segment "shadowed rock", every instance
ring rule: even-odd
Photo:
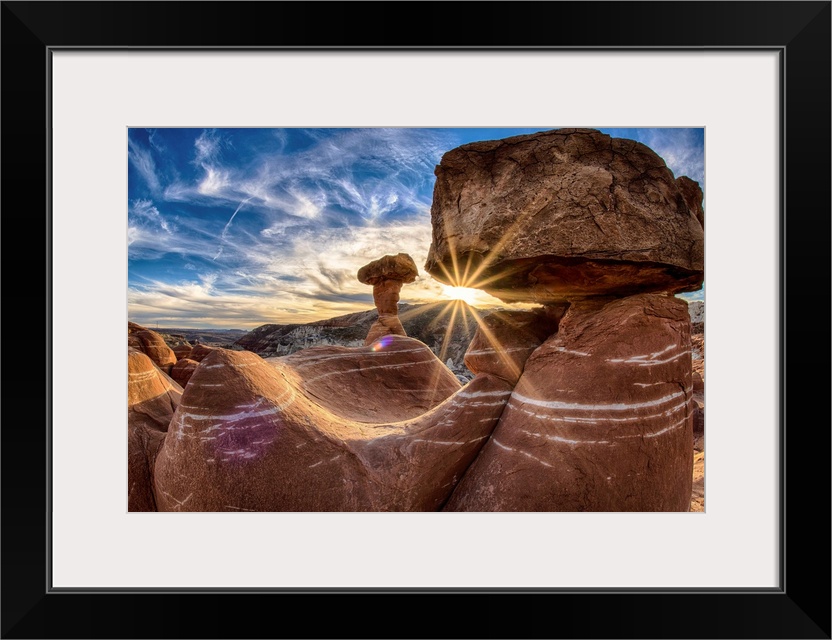
[[[207,356],[215,350],[215,348],[202,344],[196,344],[192,349],[188,358],[197,361],[195,362],[200,362]]]
[[[504,301],[555,302],[593,296],[623,296],[652,291],[694,291],[702,285],[703,271],[702,195],[698,185],[688,178],[675,179],[663,160],[647,146],[631,140],[614,138],[591,129],[563,129],[492,141],[471,143],[447,152],[437,167],[432,209],[433,239],[425,267],[438,281],[481,288]],[[469,282],[456,282],[467,269]]]
[[[172,379],[184,388],[187,384],[196,369],[199,365],[198,361],[188,358],[182,358],[172,367],[171,374]]]
[[[218,349],[204,360],[189,383],[156,463],[155,485],[159,511],[428,511],[440,509],[492,430],[511,391],[507,382],[485,373],[422,415],[401,421],[371,421],[378,413],[361,414],[358,404],[335,411],[338,400],[352,395],[349,391],[329,400],[329,408],[313,395],[311,370],[299,372],[305,363],[315,368],[311,358],[266,362],[254,354]],[[403,344],[393,350],[390,363],[379,357],[363,370],[391,365],[389,379],[406,378],[409,367],[394,363],[416,341],[389,335],[390,344]],[[363,396],[380,412],[393,410],[372,399],[379,387],[366,381]],[[359,367],[346,389],[357,388],[362,375]],[[333,363],[333,378],[347,374],[347,368]],[[321,358],[344,353],[321,353]],[[349,414],[366,420],[350,419]]]
[[[464,363],[473,374],[488,373],[499,377],[514,385],[520,377],[527,359],[544,340],[557,331],[558,323],[568,305],[560,305],[560,309],[535,312],[517,311],[500,311],[483,317],[480,325],[465,355]]]
[[[134,349],[128,349],[128,511],[157,511],[152,486],[153,470],[157,453],[165,437],[165,433],[181,398],[182,388],[161,371],[144,353]]]
[[[193,347],[188,344],[182,344],[184,345],[179,345],[173,348],[174,353],[178,361],[187,358],[189,358]]]
[[[531,355],[494,433],[451,497],[445,509],[455,511],[688,511],[690,507],[693,455],[693,417],[689,321],[685,302],[673,297],[648,294],[616,300],[572,304],[560,324],[558,331]]]

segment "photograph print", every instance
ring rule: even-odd
[[[704,128],[548,128],[129,128],[127,132],[128,355],[127,510],[131,512],[704,512]]]

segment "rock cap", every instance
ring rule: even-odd
[[[365,284],[375,285],[385,280],[394,280],[406,283],[414,282],[418,273],[417,265],[407,253],[399,253],[395,255],[386,255],[381,258],[371,262],[359,269],[357,276],[358,280]]]

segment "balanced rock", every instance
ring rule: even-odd
[[[690,325],[685,302],[677,298],[645,293],[613,301],[587,301],[572,304],[560,323],[558,331],[530,356],[494,433],[465,475],[445,508],[452,511],[689,511],[691,494],[693,454]]]
[[[333,413],[304,387],[303,378],[289,362],[266,362],[252,353],[218,349],[206,357],[188,384],[156,462],[155,488],[159,511],[434,511],[440,508],[495,426],[511,390],[507,382],[484,373],[426,413],[407,420],[373,422],[354,420]],[[363,398],[371,399],[379,388],[365,384]],[[406,375],[407,367],[395,366],[400,375]],[[406,347],[414,341],[390,336],[390,340],[407,340]]]
[[[172,366],[176,362],[177,358],[173,351],[165,342],[161,335],[136,323],[128,322],[128,347],[140,350],[144,353],[157,365],[168,374]]]
[[[399,294],[403,284],[413,282],[418,274],[418,269],[410,256],[404,253],[393,255],[387,255],[364,266],[357,272],[357,278],[361,283],[373,285],[373,298],[379,314],[379,320],[371,327],[364,345],[370,344],[383,335],[407,335],[404,329],[397,317],[398,311]]]
[[[520,377],[527,359],[548,337],[557,331],[558,322],[569,305],[561,305],[557,311],[551,310],[537,312],[519,311],[499,311],[483,317],[464,357],[464,363],[473,374],[488,373],[501,378],[514,385]]]
[[[153,470],[157,454],[164,440],[166,431],[181,398],[182,388],[172,380],[142,352],[134,349],[128,349],[128,511],[156,511],[155,497],[152,489]]]
[[[674,292],[698,290],[703,280],[704,242],[701,188],[689,178],[675,178],[662,159],[648,147],[632,140],[614,138],[591,129],[562,129],[499,140],[467,144],[445,153],[436,169],[436,180],[431,211],[433,238],[425,267],[436,279],[449,284],[481,288],[504,301],[555,302],[593,296],[621,296],[660,291]]]

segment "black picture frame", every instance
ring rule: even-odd
[[[829,374],[830,210],[830,2],[663,2],[415,3],[297,2],[2,2],[2,287],[4,303],[2,471],[2,638],[197,637],[385,637],[830,638],[830,483]],[[775,589],[510,591],[360,590],[153,592],[57,592],[50,587],[48,558],[51,400],[51,323],[61,321],[50,316],[50,52],[63,48],[154,48],[462,48],[482,51],[493,48],[766,49],[779,51],[782,77],[780,274],[781,282],[781,493],[782,497],[780,587]],[[143,549],[125,549],[125,553],[153,554],[154,540]],[[391,614],[402,622],[393,629],[387,623]],[[319,613],[310,619],[301,613],[310,607]]]

